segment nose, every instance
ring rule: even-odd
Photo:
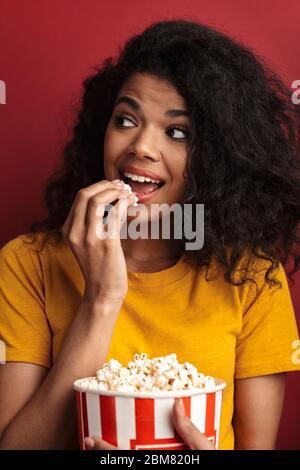
[[[143,159],[145,158],[149,159],[153,161],[159,161],[161,157],[156,140],[152,132],[148,129],[149,130],[143,129],[138,135],[130,146],[128,154],[134,156],[139,159]]]

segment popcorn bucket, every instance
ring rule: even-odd
[[[90,436],[96,436],[110,443],[119,449],[134,450],[183,450],[188,448],[177,433],[173,424],[172,410],[175,398],[182,398],[186,414],[198,429],[210,439],[215,447],[219,447],[220,422],[223,390],[226,386],[225,382],[219,379],[215,379],[215,387],[186,390],[145,392],[100,390],[89,390],[80,384],[88,379],[80,379],[75,382],[73,386],[76,392],[78,419],[79,438],[81,450],[85,450],[84,438]]]

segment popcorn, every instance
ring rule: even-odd
[[[96,372],[96,376],[85,380],[84,384],[88,389],[99,390],[132,391],[167,391],[188,390],[200,388],[211,389],[216,386],[214,378],[198,372],[197,368],[192,364],[188,362],[182,364],[178,362],[176,353],[151,359],[147,357],[147,354],[134,354],[133,361],[129,361],[127,367],[122,366],[120,362],[114,359],[110,359],[109,363],[104,363],[102,368]]]
[[[76,380],[73,385],[76,395],[79,428],[80,448],[86,450],[84,439],[88,436],[97,436],[101,439],[111,436],[117,437],[112,443],[119,449],[136,450],[154,450],[161,449],[173,451],[187,448],[180,435],[177,434],[171,419],[175,397],[182,397],[187,416],[214,445],[218,450],[220,431],[220,422],[222,406],[222,391],[226,385],[225,381],[210,377],[198,372],[197,368],[189,362],[179,363],[175,353],[151,359],[144,353],[134,355],[126,367],[115,359],[111,359],[96,372],[96,376]],[[205,399],[208,393],[213,400]]]
[[[138,206],[137,201],[139,200],[138,198],[132,190],[130,186],[130,185],[127,184],[123,182],[123,189],[128,191],[128,192],[133,194],[135,198],[135,200],[133,204],[133,206]]]

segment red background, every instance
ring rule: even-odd
[[[153,21],[183,17],[200,21],[220,29],[254,49],[279,73],[289,87],[294,80],[300,79],[300,50],[299,31],[300,5],[299,0],[209,0],[188,0],[184,2],[176,0],[129,0],[125,2],[93,0],[0,0],[0,80],[5,80],[7,93],[5,105],[0,105],[1,197],[1,224],[0,245],[22,233],[28,232],[31,222],[45,215],[41,197],[46,179],[56,163],[71,126],[74,110],[80,96],[82,80],[92,72],[92,66],[98,64],[105,56],[118,53],[118,46],[133,34],[140,32]],[[300,405],[298,401],[300,394],[300,376],[290,372],[278,445],[280,449],[300,448]],[[291,292],[297,317],[300,324],[300,272],[296,283]]]

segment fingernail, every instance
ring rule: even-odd
[[[185,417],[185,411],[183,403],[181,399],[176,399],[176,402],[178,406],[177,405],[178,410],[178,414],[183,417],[184,415]]]
[[[89,448],[89,449],[93,449],[95,445],[95,443],[94,439],[93,439],[89,437],[88,437],[84,439],[85,446]]]
[[[122,180],[118,179],[114,179],[116,180],[112,180],[112,182],[120,182]]]

